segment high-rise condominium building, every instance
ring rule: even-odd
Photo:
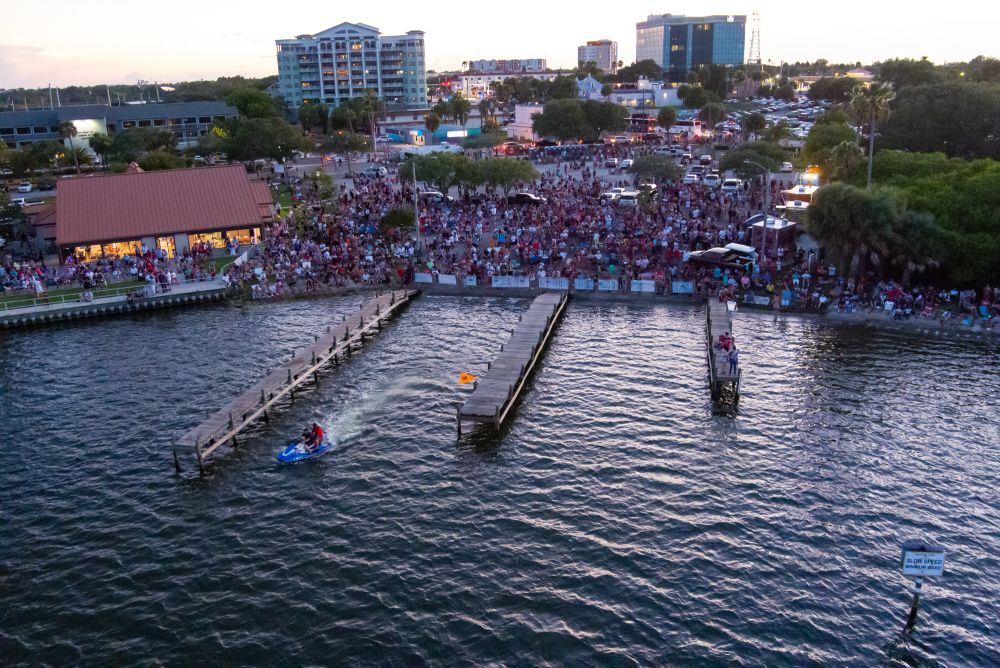
[[[296,109],[305,104],[325,103],[336,108],[342,100],[363,96],[367,89],[374,90],[388,109],[427,107],[427,99],[424,38],[424,31],[411,31],[399,36],[383,36],[377,28],[363,24],[343,23],[315,35],[301,35],[293,39],[276,40],[280,92],[289,108]]]
[[[646,21],[637,23],[636,56],[637,61],[651,59],[664,68],[670,81],[683,81],[689,71],[704,65],[742,65],[744,60],[746,15],[721,15],[698,17],[665,14],[648,16]]]
[[[577,60],[580,65],[590,62],[594,62],[600,70],[607,72],[616,72],[618,67],[618,55],[617,42],[605,39],[599,40],[589,41],[584,45],[578,47],[578,56]]]

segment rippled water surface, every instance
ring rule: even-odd
[[[997,464],[999,367],[997,343],[740,313],[735,324],[744,368],[743,395],[736,415],[713,407],[705,382],[702,312],[694,307],[573,301],[505,434],[456,437],[455,410],[470,388],[457,385],[459,371],[483,375],[528,300],[420,297],[356,355],[216,462],[205,477],[173,475],[169,442],[362,300],[354,297],[237,308],[221,305],[0,335],[0,664],[137,663],[413,665],[585,663],[599,665],[996,665],[1000,660],[1000,477]],[[898,638],[909,604],[908,581],[898,573],[899,543],[913,536],[942,543],[949,549],[945,576],[928,583],[915,635]],[[313,418],[332,426],[340,441],[333,455],[303,465],[279,466],[273,454]]]

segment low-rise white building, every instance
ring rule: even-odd
[[[515,108],[514,121],[507,126],[506,131],[509,138],[514,140],[539,141],[540,137],[534,133],[532,125],[534,116],[543,112],[543,105],[539,104],[517,104]]]
[[[564,73],[556,70],[556,72],[525,72],[514,74],[482,74],[478,73],[461,75],[458,80],[457,90],[461,91],[465,98],[477,98],[488,97],[492,94],[490,84],[513,78],[531,78],[540,80],[551,81]]]

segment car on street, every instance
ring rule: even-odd
[[[704,166],[712,165],[713,159],[712,154],[702,154],[699,159],[699,163]]]
[[[620,170],[627,170],[632,168],[634,164],[634,160],[630,159],[621,160],[618,166]]]
[[[519,192],[508,196],[508,203],[519,204],[537,205],[544,204],[547,200],[532,193],[524,192]]]
[[[363,171],[365,175],[373,177],[384,177],[388,174],[388,170],[384,167],[378,164],[370,163],[366,167]]]
[[[620,206],[637,206],[638,204],[639,191],[625,191],[619,197],[616,203]]]
[[[641,192],[645,191],[654,192],[654,194],[657,190],[657,185],[653,183],[643,183],[638,186],[638,190]]]
[[[710,174],[705,176],[702,182],[704,186],[711,187],[719,187],[721,184],[721,177],[717,174]]]
[[[721,189],[722,192],[737,192],[742,188],[742,183],[739,179],[733,178],[727,178],[722,182]]]
[[[605,167],[610,168],[617,168],[619,162],[617,158],[608,158],[605,162]]]
[[[440,191],[432,190],[423,191],[418,194],[421,201],[438,203],[443,202],[452,202],[455,200],[451,197],[443,194]]]
[[[689,185],[698,184],[700,180],[700,177],[697,173],[691,172],[686,174],[683,180],[684,185]]]
[[[626,188],[618,187],[614,187],[605,192],[600,195],[600,199],[607,201],[616,201],[621,194],[626,191]]]
[[[33,191],[33,186],[31,182],[25,181],[18,184],[17,191],[20,193],[29,193]]]
[[[11,204],[19,208],[26,207],[27,203],[25,198],[18,198],[10,200]]]
[[[781,163],[780,169],[779,171],[784,173],[791,172],[795,169],[794,168],[791,162],[786,161]]]

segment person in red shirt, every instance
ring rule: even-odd
[[[325,434],[322,428],[318,423],[314,422],[311,429],[307,429],[304,433],[304,442],[307,450],[312,451],[318,448],[323,443]]]

